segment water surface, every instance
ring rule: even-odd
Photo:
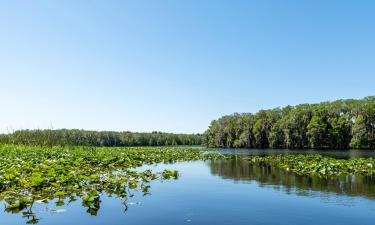
[[[276,155],[283,154],[281,155],[300,154],[319,154],[336,158],[348,159],[349,158],[368,158],[370,157],[375,158],[375,150],[358,150],[354,149],[346,150],[330,150],[328,149],[324,150],[302,149],[241,149],[225,148],[221,148],[223,149],[218,149],[217,153],[225,154],[244,155],[249,156],[253,155],[260,156],[272,155]]]
[[[375,218],[375,181],[373,177],[350,176],[327,180],[314,177],[299,176],[274,168],[266,166],[254,166],[238,155],[230,160],[183,162],[168,165],[162,164],[139,168],[140,171],[149,168],[158,171],[166,169],[177,169],[181,174],[178,180],[160,181],[152,181],[150,191],[151,195],[143,196],[141,192],[132,191],[135,197],[124,199],[102,195],[99,210],[93,215],[83,206],[80,200],[58,207],[53,204],[35,204],[33,211],[39,220],[39,224],[115,224],[139,225],[194,224],[198,225],[209,224],[227,225],[231,224],[280,225],[304,224],[309,225],[343,225],[350,224],[367,225],[374,224]],[[19,213],[13,214],[0,211],[0,224],[25,224],[27,220]]]

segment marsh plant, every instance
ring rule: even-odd
[[[129,206],[129,200],[137,193],[145,195],[150,195],[151,181],[161,181],[179,178],[179,171],[167,170],[156,172],[149,169],[142,170],[138,167],[159,163],[174,163],[180,161],[207,160],[223,160],[232,159],[237,156],[219,154],[212,149],[200,149],[168,147],[45,147],[14,145],[2,145],[0,149],[0,200],[5,203],[5,211],[11,213],[19,213],[27,219],[27,223],[38,223],[39,219],[33,210],[34,203],[38,203],[61,206],[74,202],[78,200],[90,215],[96,216],[99,211],[103,195],[120,198],[126,212]],[[278,155],[274,156],[261,156],[243,157],[242,160],[246,160],[253,165],[266,165],[281,169],[289,173],[326,178],[353,174],[370,175],[375,173],[375,160],[371,158],[341,159],[336,159],[319,155]]]
[[[363,158],[341,159],[337,159],[317,154],[309,155],[304,155],[300,154],[298,155],[287,155],[265,156],[254,156],[247,158],[251,163],[258,164],[264,164],[269,165],[286,170],[286,171],[295,173],[299,175],[304,175],[324,177],[332,177],[352,175],[371,175],[375,173],[375,159],[371,158]]]
[[[126,210],[128,199],[133,196],[132,191],[140,191],[145,195],[149,194],[150,187],[149,182],[155,180],[162,180],[177,179],[179,175],[177,171],[171,170],[166,170],[156,173],[151,170],[139,171],[134,168],[156,163],[171,163],[183,160],[200,160],[224,157],[217,154],[204,154],[198,150],[184,148],[162,147],[107,148],[79,147],[38,147],[6,145],[0,147],[0,200],[5,201],[5,211],[13,213],[22,212],[23,216],[27,218],[29,223],[37,223],[38,219],[32,210],[34,203],[48,203],[53,202],[58,207],[80,199],[83,207],[87,208],[87,212],[95,216],[100,208],[101,197],[103,193],[121,198]]]

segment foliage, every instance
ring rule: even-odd
[[[106,131],[91,131],[71,129],[61,129],[59,130],[22,130],[16,131],[11,134],[6,134],[0,135],[0,144],[20,144],[27,145],[50,146],[93,146],[102,147],[147,146],[158,146],[181,145],[201,145],[202,136],[198,134],[177,134],[157,132],[147,133],[120,132]]]
[[[160,173],[155,173],[150,170],[140,172],[133,169],[142,165],[158,163],[171,163],[184,160],[200,160],[225,157],[219,154],[203,154],[199,149],[168,147],[101,147],[97,148],[89,147],[47,147],[4,145],[0,148],[0,199],[6,202],[5,210],[13,213],[22,212],[31,214],[30,222],[37,222],[37,218],[31,212],[32,206],[35,201],[54,201],[57,207],[81,198],[83,205],[91,215],[96,215],[100,207],[100,195],[104,192],[110,195],[115,195],[125,200],[131,196],[130,190],[139,190],[148,195],[149,187],[148,183],[152,180],[159,179],[177,179],[179,175],[177,171],[166,170]]]
[[[204,134],[203,140],[203,144],[209,147],[261,148],[315,148],[346,149],[350,148],[369,149],[375,149],[375,96],[371,96],[360,100],[347,99],[349,100],[339,100],[332,102],[324,102],[317,104],[303,104],[292,107],[290,106],[268,110],[261,110],[255,114],[248,113],[240,114],[236,113],[228,116],[224,116],[217,120],[212,121],[208,129]]]
[[[289,171],[294,172],[300,175],[310,175],[324,177],[330,177],[356,174],[363,175],[371,175],[375,173],[375,159],[369,158],[338,159],[333,158],[324,156],[318,154],[310,155],[300,155],[292,155],[260,156],[253,156],[249,158],[250,162],[257,164],[262,163],[280,168]]]
[[[356,174],[337,176],[324,177],[305,175],[299,175],[293,172],[289,172],[284,169],[263,163],[252,163],[247,157],[239,156],[235,156],[230,160],[213,160],[209,163],[210,169],[212,174],[223,178],[237,181],[241,180],[246,181],[256,181],[261,186],[265,186],[284,191],[289,194],[293,193],[298,195],[307,196],[315,195],[317,193],[334,193],[347,196],[359,196],[375,200],[375,194],[374,175],[369,176]]]

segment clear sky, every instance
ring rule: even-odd
[[[316,0],[312,1],[270,1],[266,0],[250,1],[191,0],[187,1],[170,0],[98,1],[3,0],[0,4],[0,131],[29,128],[76,128],[100,130],[160,131],[192,133],[204,131],[212,119],[235,112],[255,112],[260,109],[346,98],[360,98],[375,94],[375,1]]]

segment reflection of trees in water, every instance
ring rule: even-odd
[[[225,179],[229,179],[237,181],[257,181],[260,186],[268,186],[272,185],[273,188],[289,193],[294,193],[300,195],[313,195],[312,191],[316,191],[326,193],[334,193],[342,195],[355,196],[360,196],[372,199],[375,199],[375,176],[358,176],[356,175],[325,179],[317,177],[307,176],[301,176],[278,168],[263,164],[254,164],[242,157],[238,156],[234,156],[232,160],[212,160],[209,164],[212,174],[217,175]]]

